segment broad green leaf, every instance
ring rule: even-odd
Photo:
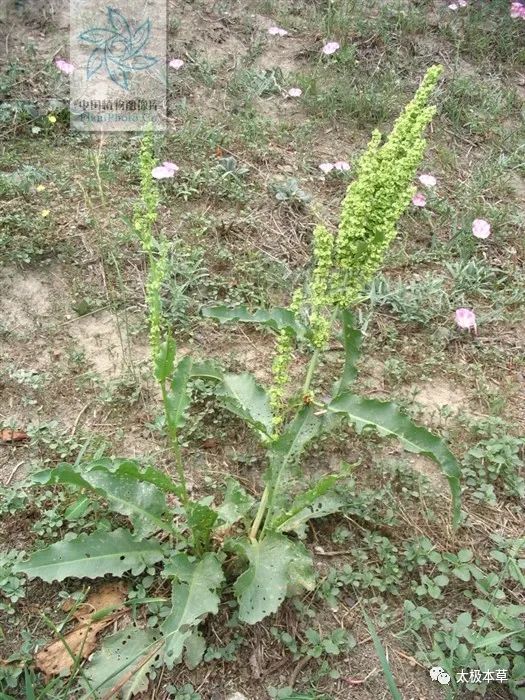
[[[254,500],[242,487],[235,479],[228,477],[226,484],[226,488],[222,504],[217,508],[218,518],[221,524],[230,525],[235,523],[248,513],[253,505]]]
[[[254,312],[249,311],[245,306],[230,307],[222,306],[202,308],[203,317],[217,319],[220,323],[233,322],[255,323],[278,331],[283,330],[287,330],[291,332],[299,339],[304,339],[306,332],[305,326],[298,321],[295,313],[286,308],[278,307],[268,310],[260,309]]]
[[[119,697],[128,700],[137,694],[147,691],[149,683],[148,675],[158,661],[161,653],[160,649],[162,642],[159,634],[150,629],[141,629],[134,626],[129,626],[103,640],[100,650],[95,652],[89,664],[85,666],[83,674],[96,695],[88,692],[84,698],[105,698],[116,687],[121,687],[120,693],[110,697]],[[83,682],[84,690],[88,689],[87,683]]]
[[[522,634],[524,630],[521,629],[508,632],[489,631],[486,635],[482,636],[478,642],[474,644],[473,648],[474,650],[481,649],[492,646],[497,647],[505,640],[518,634]]]
[[[250,624],[255,624],[268,615],[275,613],[286,596],[289,586],[301,586],[311,591],[315,585],[314,575],[311,557],[302,543],[295,542],[280,534],[270,534],[261,541],[233,540],[228,541],[228,547],[249,561],[249,566],[238,578],[234,585],[234,589],[239,605],[239,619]]]
[[[154,540],[136,541],[128,530],[121,528],[111,532],[96,531],[90,535],[82,534],[70,540],[63,540],[31,554],[28,560],[17,565],[15,571],[24,573],[30,578],[40,578],[47,582],[60,581],[68,577],[87,578],[95,578],[108,574],[120,576],[126,571],[132,570],[133,575],[137,575],[163,558],[163,552],[160,544]]]
[[[323,428],[323,417],[315,414],[315,410],[313,406],[309,405],[303,407],[286,427],[278,439],[272,443],[269,450],[271,459],[277,463],[285,462],[287,464],[291,464],[296,461],[311,440],[319,436]]]
[[[340,477],[339,475],[331,474],[320,478],[314,486],[296,496],[287,512],[275,518],[272,525],[278,529],[291,518],[312,504],[318,499],[332,490]]]
[[[192,670],[200,664],[204,655],[206,648],[206,642],[203,636],[198,631],[194,631],[185,641],[184,661],[186,666],[189,670]]]
[[[188,508],[188,524],[193,536],[194,545],[198,548],[207,548],[209,543],[210,536],[218,516],[217,512],[212,509],[207,505],[193,501]]]
[[[265,438],[271,437],[273,430],[272,415],[267,394],[251,374],[247,373],[238,374],[226,373],[221,383],[216,390],[216,394],[227,409],[244,420],[249,424]]]
[[[427,430],[414,424],[410,418],[401,413],[400,409],[394,403],[362,398],[350,393],[344,393],[333,400],[327,407],[329,411],[343,413],[355,425],[357,432],[361,432],[365,427],[374,427],[381,435],[396,436],[407,450],[427,456],[433,459],[441,468],[448,480],[453,499],[453,520],[455,525],[459,525],[460,515],[460,468],[454,456],[447,447],[444,441]]]
[[[137,536],[144,537],[160,529],[172,532],[173,530],[167,518],[163,518],[167,509],[164,493],[154,485],[120,473],[110,472],[102,465],[82,470],[82,477],[72,465],[61,464],[53,469],[35,475],[39,483],[67,484],[94,491],[103,496],[108,502],[109,507],[114,511],[130,518]]]
[[[191,369],[193,362],[189,356],[185,356],[178,364],[175,370],[171,384],[171,390],[168,395],[167,407],[168,415],[167,417],[169,425],[176,430],[182,428],[186,421],[186,411],[190,403],[190,399],[188,389],[188,383],[191,377]]]
[[[172,587],[172,607],[171,611],[162,624],[161,629],[165,639],[164,655],[166,665],[170,668],[179,660],[184,650],[185,644],[189,640],[198,624],[210,613],[217,613],[219,604],[219,598],[217,591],[224,578],[220,562],[215,554],[211,553],[204,555],[201,559],[195,560],[180,552],[174,556],[164,569],[164,574],[175,577]]]
[[[126,476],[140,481],[149,483],[154,485],[166,493],[173,493],[180,496],[182,492],[181,487],[176,484],[166,473],[160,471],[155,468],[150,466],[142,468],[139,462],[135,460],[124,458],[102,458],[90,462],[72,465],[67,465],[72,467],[79,475],[91,470],[103,468],[109,472],[122,476]],[[35,483],[49,483],[49,479],[54,469],[47,469],[32,475],[31,480]],[[77,485],[81,486],[80,481]]]
[[[75,502],[75,503],[68,507],[64,514],[64,518],[69,521],[74,521],[82,517],[86,512],[91,504],[91,500],[87,497],[82,497]]]
[[[173,371],[174,364],[176,353],[176,345],[175,341],[172,337],[168,337],[165,341],[161,343],[157,356],[155,359],[155,378],[161,383],[165,382],[171,375]]]
[[[202,362],[193,362],[191,369],[191,377],[196,378],[211,379],[219,381],[223,380],[224,373],[221,368],[212,361],[204,361]]]
[[[341,379],[337,382],[334,388],[334,396],[348,390],[355,380],[357,375],[357,369],[356,365],[360,355],[360,349],[362,341],[362,333],[355,328],[355,319],[352,313],[346,309],[341,312],[343,330],[342,335],[345,357],[343,371]]]
[[[343,498],[334,493],[328,493],[317,498],[310,504],[289,517],[280,525],[276,529],[281,532],[287,532],[294,531],[302,538],[304,535],[305,530],[304,526],[309,520],[326,516],[341,511],[344,504]]]

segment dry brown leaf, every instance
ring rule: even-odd
[[[10,428],[2,428],[0,431],[0,442],[7,443],[24,441],[29,439],[28,434],[24,431],[18,430],[14,430]]]
[[[72,614],[80,623],[77,627],[64,636],[64,641],[60,639],[51,643],[36,654],[35,661],[35,666],[47,676],[57,675],[70,670],[73,665],[74,661],[67,647],[75,657],[87,658],[95,649],[99,632],[112,623],[118,612],[110,614],[102,620],[90,621],[91,616],[95,613],[110,607],[121,605],[126,598],[127,590],[122,582],[104,584],[90,594],[87,600]],[[66,601],[65,607],[71,608],[70,601]]]
[[[112,622],[112,617],[90,624],[82,624],[64,636],[65,645],[60,639],[48,645],[35,656],[35,666],[47,676],[57,675],[70,670],[74,661],[66,647],[66,643],[75,657],[87,658],[94,650],[96,646],[97,635],[101,630]]]
[[[127,594],[127,589],[123,582],[118,581],[116,582],[103,584],[98,588],[90,593],[86,601],[76,609],[73,615],[79,622],[87,622],[91,615],[99,611],[115,606],[119,606],[125,601]]]

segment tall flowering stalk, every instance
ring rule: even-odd
[[[309,310],[310,340],[314,350],[303,387],[303,395],[307,395],[321,354],[330,336],[333,322],[338,311],[354,305],[361,291],[381,266],[386,252],[397,233],[397,223],[410,202],[416,190],[413,182],[426,147],[426,141],[423,134],[435,113],[435,107],[427,104],[442,72],[442,66],[433,66],[427,72],[414,97],[406,107],[383,144],[380,132],[376,130],[356,167],[357,177],[349,186],[342,204],[339,226],[335,236],[321,223],[315,227],[313,237],[313,256],[315,262],[309,286],[309,294],[306,304]],[[280,385],[284,384],[280,376]]]

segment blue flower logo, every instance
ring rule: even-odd
[[[133,71],[138,71],[148,69],[158,61],[157,57],[145,55],[142,51],[146,46],[150,38],[151,28],[151,22],[149,18],[134,30],[123,15],[118,9],[107,7],[107,17],[109,26],[100,28],[93,28],[82,33],[79,38],[84,41],[95,46],[89,58],[87,66],[87,80],[91,78],[101,70],[105,70],[112,81],[123,89],[128,90],[130,75]]]

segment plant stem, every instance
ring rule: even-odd
[[[266,507],[268,501],[270,490],[267,484],[263,492],[257,513],[252,525],[249,535],[250,540],[256,540],[257,534],[265,513]]]
[[[316,369],[319,362],[321,352],[319,348],[316,348],[312,356],[310,361],[305,379],[302,390],[303,395],[307,394],[310,388],[311,383],[313,379],[314,373]]]
[[[175,459],[175,464],[178,477],[182,490],[181,498],[187,517],[188,515],[189,498],[181,451],[176,428],[171,419],[167,392],[165,382],[161,382],[161,388],[164,410],[166,420],[168,436]]]

